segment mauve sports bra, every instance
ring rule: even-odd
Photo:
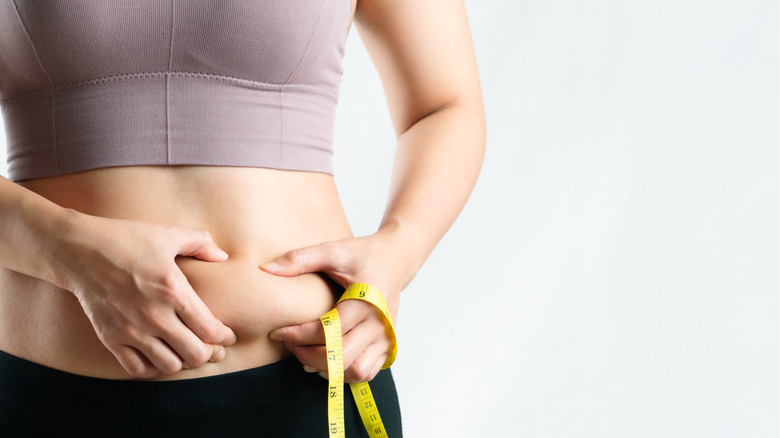
[[[112,166],[149,165],[208,165],[256,167],[332,173],[331,159],[334,118],[342,70],[341,65],[350,16],[351,0],[0,0],[0,97],[7,136],[9,177],[16,181]]]

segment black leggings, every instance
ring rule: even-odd
[[[52,436],[151,437],[307,437],[327,437],[327,381],[316,374],[306,373],[294,358],[253,369],[202,378],[159,382],[110,380],[80,376],[36,364],[0,351],[0,437]],[[369,383],[389,438],[400,438],[402,434],[400,413],[395,385],[390,370],[383,370]],[[344,387],[346,438],[368,437],[348,387]]]

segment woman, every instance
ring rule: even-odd
[[[265,430],[267,436],[308,436],[306,424],[324,433],[319,407],[306,407],[305,397],[324,403],[322,379],[312,372],[326,371],[320,316],[332,307],[342,289],[353,282],[371,283],[382,290],[395,319],[402,291],[461,210],[477,177],[484,149],[484,117],[474,56],[463,4],[454,1],[330,0],[301,5],[297,2],[121,1],[26,2],[1,0],[0,9],[0,90],[8,138],[10,180],[0,179],[0,383],[0,425],[51,426],[35,418],[107,426],[116,434],[133,431],[132,417],[155,423],[154,431],[250,431],[251,421],[284,423]],[[398,141],[391,192],[383,220],[373,235],[353,237],[343,211],[330,170],[330,145],[343,45],[353,17],[382,79]],[[380,371],[390,343],[379,314],[366,302],[346,301],[340,305],[346,382],[373,381],[381,413],[400,425],[390,371]],[[184,402],[207,392],[202,410]],[[267,419],[241,408],[259,402]],[[252,386],[268,384],[268,395]]]

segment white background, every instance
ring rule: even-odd
[[[399,358],[393,368],[402,402],[405,434],[409,437],[779,437],[778,306],[778,7],[775,1],[615,0],[468,0],[467,5],[480,68],[488,120],[488,150],[480,180],[466,209],[404,294],[399,319]],[[336,178],[355,233],[366,234],[375,230],[385,204],[394,140],[379,81],[354,28],[349,38],[336,132]]]

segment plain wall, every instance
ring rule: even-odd
[[[778,437],[778,10],[776,1],[490,1],[466,1],[480,69],[488,121],[488,147],[482,175],[466,209],[404,294],[399,317],[400,351],[394,370],[401,397],[406,433],[411,437],[451,436],[456,437]],[[346,207],[357,233],[372,232],[381,217],[394,142],[378,81],[356,33],[348,46],[336,141],[336,170]]]
[[[499,1],[469,0],[467,4],[479,63],[488,122],[488,148],[482,175],[464,212],[404,294],[398,320],[399,356],[393,368],[402,404],[406,437],[491,437],[777,437],[779,424],[778,225],[778,5],[774,1],[596,0]],[[354,28],[349,38],[337,121],[334,166],[345,207],[356,234],[372,233],[383,213],[395,141],[377,76]]]

